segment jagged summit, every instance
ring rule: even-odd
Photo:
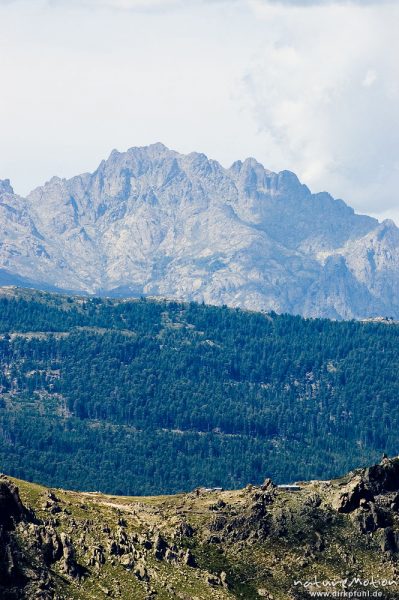
[[[10,183],[10,180],[8,179],[4,179],[6,180],[0,180],[0,195],[7,194],[14,194],[14,191]]]
[[[48,288],[70,290],[80,293],[122,295],[148,294],[256,309],[338,318],[366,317],[384,314],[399,316],[399,299],[392,292],[399,284],[397,229],[393,222],[389,226],[389,235],[380,229],[387,226],[370,217],[358,215],[341,200],[336,200],[325,192],[314,194],[289,170],[274,174],[253,158],[235,162],[229,169],[200,153],[181,154],[156,143],[145,147],[133,147],[125,152],[113,151],[92,174],[86,173],[67,179],[54,178],[31,192],[26,199],[14,195],[8,179],[0,183],[3,200],[0,209],[0,270],[8,279]],[[378,237],[384,238],[384,247],[374,268],[370,258]],[[332,277],[329,258],[341,266]]]

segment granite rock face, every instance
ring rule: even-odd
[[[333,318],[358,318],[381,315],[399,318],[399,230],[391,220],[380,223],[371,217],[358,215],[341,200],[335,200],[327,193],[312,194],[292,172],[272,173],[252,158],[236,162],[228,169],[198,153],[183,155],[158,144],[119,153],[115,149],[93,174],[83,174],[68,180],[55,177],[23,198],[15,195],[8,179],[0,182],[0,283],[73,291],[79,293],[119,295],[152,295],[263,310]]]

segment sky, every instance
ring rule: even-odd
[[[24,195],[53,176],[67,177],[93,170],[116,147],[119,151],[160,141],[179,152],[201,151],[228,167],[233,161],[253,156],[271,170],[291,169],[315,192],[325,190],[344,200],[359,212],[399,221],[399,60],[399,0],[0,0],[0,178],[10,178],[16,192]]]

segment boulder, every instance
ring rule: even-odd
[[[363,478],[365,485],[372,491],[374,495],[386,493],[388,492],[399,491],[399,458],[388,459],[384,457],[380,464],[374,465],[366,469]]]
[[[192,538],[195,532],[193,528],[190,524],[185,521],[181,521],[176,527],[175,534],[176,537],[185,537]]]
[[[93,546],[90,550],[90,554],[89,565],[92,566],[96,567],[97,569],[101,567],[106,561],[104,547],[101,545],[96,545],[98,546]]]
[[[388,553],[388,554],[392,554],[398,551],[397,540],[397,536],[395,536],[395,533],[391,527],[388,527],[383,529],[379,529],[375,534],[375,539],[380,546],[381,550]]]
[[[153,549],[154,555],[157,560],[162,560],[168,547],[167,543],[160,534],[161,533],[157,533],[154,539],[153,545]]]
[[[182,555],[182,562],[188,566],[195,568],[197,565],[195,558],[191,552],[190,549],[187,549]]]
[[[367,486],[361,476],[354,476],[344,488],[333,497],[332,504],[334,509],[341,513],[350,513],[357,509],[362,501],[374,501],[374,497],[372,491]]]
[[[222,586],[221,578],[216,575],[212,574],[205,573],[205,581],[209,586],[214,587]]]
[[[82,566],[77,563],[75,556],[75,550],[71,540],[65,533],[61,533],[62,553],[62,557],[60,561],[60,568],[62,572],[74,579],[80,579],[83,575],[85,571]]]
[[[165,553],[165,560],[168,562],[174,563],[177,562],[178,558],[177,554],[169,548],[168,548]]]
[[[39,548],[42,554],[44,561],[48,566],[60,560],[63,554],[63,548],[61,540],[55,529],[51,527],[45,527],[41,526],[39,530]]]
[[[134,571],[134,575],[141,581],[149,581],[149,578],[147,569],[145,564],[144,561],[139,561],[136,565]]]
[[[124,554],[124,555],[120,557],[120,563],[122,566],[128,570],[130,570],[134,567],[135,561],[134,557],[133,555],[129,553],[130,554]]]

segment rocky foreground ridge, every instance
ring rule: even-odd
[[[235,162],[228,170],[199,152],[183,155],[158,144],[142,148],[133,148],[123,153],[114,150],[95,172],[82,174],[68,180],[55,177],[23,198],[15,194],[8,180],[0,181],[0,283],[85,293],[123,296],[150,295],[254,309],[333,318],[363,318],[381,315],[399,318],[399,230],[392,221],[379,222],[375,219],[357,214],[341,200],[335,200],[326,192],[314,194],[291,172],[272,173],[252,158]]]
[[[339,480],[298,483],[293,492],[287,487],[276,487],[270,479],[258,487],[250,486],[238,491],[199,489],[184,495],[141,498],[107,496],[96,493],[81,493],[50,489],[2,476],[0,480],[0,597],[6,600],[27,598],[31,600],[109,598],[144,600],[149,598],[191,600],[241,598],[250,599],[297,600],[315,597],[312,593],[336,590],[380,592],[379,599],[399,598],[399,458],[384,459],[381,463],[366,469],[358,469]]]

